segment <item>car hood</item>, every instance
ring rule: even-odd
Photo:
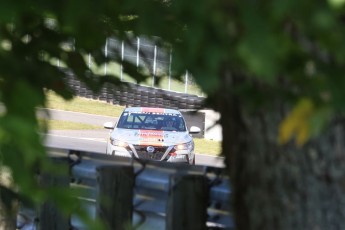
[[[166,146],[174,145],[188,142],[192,140],[192,138],[187,131],[185,132],[168,131],[156,130],[136,130],[116,128],[111,132],[111,138],[119,140],[124,141],[131,144],[143,145]]]

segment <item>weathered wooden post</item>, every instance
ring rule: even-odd
[[[1,183],[0,192],[0,230],[15,230],[16,228],[16,214],[18,210],[18,202],[14,199],[11,196],[11,188],[13,188],[13,181],[12,176],[10,170],[6,167],[2,165],[0,165],[0,185]]]
[[[170,188],[167,206],[166,226],[166,230],[177,230],[175,229],[184,230],[207,229],[206,225],[207,217],[207,212],[209,193],[208,181],[206,177],[201,175],[175,175],[170,178]]]
[[[106,166],[102,166],[97,168],[97,175],[99,196],[97,200],[97,210],[96,208],[97,217],[101,219],[105,224],[109,230],[120,230],[124,229],[132,224],[133,198],[133,190],[135,179],[134,170],[132,166],[120,166],[108,165]]]
[[[70,218],[65,215],[51,202],[47,201],[40,207],[39,212],[39,230],[65,230],[70,229]],[[52,188],[55,187],[63,188],[69,187],[70,179],[69,175],[60,175],[49,173],[41,173],[39,181],[42,187]],[[67,172],[69,165],[68,158],[52,158],[53,162],[57,165],[61,166],[61,168],[65,168]]]

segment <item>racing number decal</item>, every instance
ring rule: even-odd
[[[162,141],[158,141],[158,139],[163,139],[163,131],[149,130],[139,130],[139,144],[142,145],[150,145],[159,146],[163,146],[163,142]]]

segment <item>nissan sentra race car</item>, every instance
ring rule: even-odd
[[[125,109],[115,125],[111,122],[105,122],[104,127],[111,130],[109,139],[107,143],[106,153],[111,155],[154,160],[158,161],[177,162],[182,162],[195,165],[194,142],[191,134],[199,133],[201,131],[199,127],[193,126],[188,131],[184,119],[180,111],[172,109],[141,107],[130,107]]]

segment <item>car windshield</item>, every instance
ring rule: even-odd
[[[136,113],[124,112],[121,116],[117,124],[117,128],[132,129],[154,130],[175,131],[180,131],[178,132],[186,131],[185,122],[181,115],[177,114],[159,113],[144,113],[140,112]]]

